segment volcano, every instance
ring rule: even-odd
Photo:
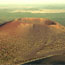
[[[22,64],[33,61],[40,59],[41,59],[57,55],[64,55],[65,51],[64,52],[65,48],[65,27],[58,23],[54,21],[48,20],[50,19],[40,18],[19,18],[21,19],[16,19],[12,21],[10,21],[6,23],[0,25],[0,65],[15,65]]]

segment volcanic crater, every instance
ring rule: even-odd
[[[64,41],[65,37],[65,27],[58,23],[54,21],[48,20],[50,19],[40,18],[21,18],[17,19],[14,20],[10,21],[9,21],[6,23],[1,24],[0,27],[0,65],[13,65],[24,64],[24,63],[40,59],[41,58],[45,58],[51,56],[60,55],[65,53],[64,48],[65,50],[65,39]]]

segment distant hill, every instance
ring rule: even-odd
[[[52,21],[48,19],[42,18],[19,18],[21,19],[16,19],[12,21],[8,22],[4,24],[0,25],[0,65],[14,65],[23,64],[28,62],[33,61],[44,58],[52,56],[64,54],[65,53],[64,49],[65,51],[65,27],[56,22]]]

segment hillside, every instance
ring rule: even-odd
[[[21,19],[16,19],[12,21],[10,21],[4,24],[0,25],[0,65],[13,65],[24,64],[24,63],[36,60],[43,58],[45,58],[51,56],[60,55],[65,53],[64,49],[65,51],[65,27],[56,22],[46,19],[42,18],[19,18]]]

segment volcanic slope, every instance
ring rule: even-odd
[[[56,22],[46,19],[42,18],[19,18],[21,19],[17,19],[4,24],[0,25],[0,65],[15,65],[22,64],[32,61],[37,60],[43,58],[45,58],[51,56],[60,55],[65,53],[65,49],[64,51],[65,47],[65,27]]]

